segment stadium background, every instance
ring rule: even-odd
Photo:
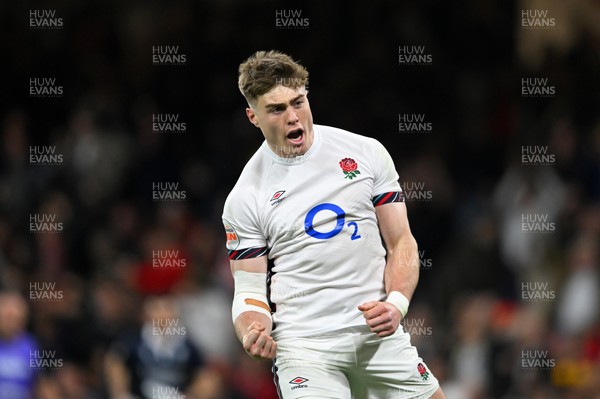
[[[37,398],[108,398],[104,355],[122,334],[140,328],[143,299],[153,294],[172,295],[182,307],[179,319],[205,358],[202,382],[186,397],[259,399],[274,397],[269,364],[255,362],[243,353],[232,332],[230,314],[232,287],[220,218],[223,203],[245,163],[263,139],[245,119],[244,102],[236,87],[237,65],[257,49],[278,49],[301,61],[310,71],[309,92],[315,121],[377,138],[392,153],[403,184],[413,187],[416,199],[408,203],[410,223],[420,247],[423,268],[406,327],[413,330],[413,340],[451,398],[600,398],[600,290],[598,252],[600,237],[600,5],[593,1],[383,2],[376,2],[91,1],[3,2],[0,6],[2,66],[0,189],[0,289],[21,291],[30,309],[27,330],[62,363],[60,368],[41,371],[47,382]],[[57,97],[31,96],[31,78],[54,78],[64,93]],[[53,10],[63,23],[57,30],[30,26],[31,10]],[[153,114],[173,115],[186,125],[181,133],[153,132]],[[154,46],[177,46],[185,61],[159,66],[153,59]],[[62,225],[62,231],[31,231],[30,215],[52,215]],[[30,159],[32,147],[52,149],[63,157],[55,164],[37,164]],[[400,62],[400,51],[417,46],[429,57],[424,64],[410,65]],[[399,130],[399,118],[422,116],[430,126],[412,134]],[[153,267],[153,253],[172,249],[174,267]],[[156,193],[174,189],[185,201],[155,201]],[[61,292],[61,300],[32,300],[32,291]],[[526,9],[548,12],[526,16],[554,26],[523,26]],[[532,97],[522,94],[528,78],[536,79]],[[286,29],[291,14],[303,21]],[[547,158],[522,156],[543,151]]]

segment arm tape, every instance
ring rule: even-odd
[[[235,282],[235,288],[232,309],[232,319],[234,323],[239,316],[245,312],[252,311],[264,314],[272,320],[271,313],[269,309],[268,300],[266,296],[266,273],[254,273],[238,270],[233,273],[233,277]]]
[[[409,302],[408,298],[398,291],[391,291],[385,301],[391,303],[397,307],[404,318],[408,312]]]

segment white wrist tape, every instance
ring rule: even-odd
[[[404,318],[408,311],[409,306],[409,302],[408,298],[401,293],[397,291],[391,291],[385,301],[391,303],[397,307]]]
[[[232,309],[232,319],[234,323],[240,314],[249,311],[259,312],[267,316],[272,320],[272,318],[266,295],[266,273],[254,273],[238,270],[233,273],[233,277],[235,282],[235,288]]]

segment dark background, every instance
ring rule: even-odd
[[[28,330],[46,347],[59,348],[66,363],[73,365],[82,394],[61,386],[61,398],[106,396],[101,357],[117,336],[137,326],[140,302],[150,294],[169,294],[200,309],[210,300],[228,313],[232,287],[220,218],[223,202],[246,162],[263,140],[261,134],[246,121],[244,101],[237,88],[237,65],[258,49],[276,49],[290,54],[310,71],[309,92],[315,123],[335,126],[379,139],[394,158],[401,182],[423,182],[432,201],[408,203],[411,228],[431,267],[423,270],[410,312],[431,327],[431,334],[412,338],[451,398],[589,398],[600,392],[600,326],[598,317],[576,315],[582,306],[597,316],[600,309],[598,266],[600,174],[600,7],[596,1],[575,2],[476,1],[456,3],[371,1],[293,2],[91,1],[5,2],[0,5],[0,23],[3,78],[1,104],[2,136],[0,166],[0,288],[20,290],[27,298],[31,281],[56,282],[67,294],[63,305],[32,303]],[[262,381],[270,390],[268,364],[261,368],[238,349],[227,314],[217,322],[191,326],[189,330],[214,328],[214,336],[228,337],[221,350],[211,350],[210,334],[198,332],[194,340],[209,360],[206,367],[218,388],[213,397],[260,398],[268,394],[254,392],[247,381]],[[153,249],[179,248],[189,262],[183,273],[158,272],[148,267]],[[30,234],[29,214],[51,212],[65,224],[61,234]],[[154,202],[151,184],[158,181],[179,182],[187,195],[186,202]],[[52,77],[65,89],[60,98],[38,98],[29,96],[29,78]],[[153,113],[176,113],[187,126],[186,133],[170,134],[152,132]],[[546,370],[522,370],[523,349],[547,349],[556,366]],[[182,65],[152,65],[152,46],[176,45],[188,60]],[[521,96],[521,78],[546,78],[557,90],[552,98]],[[557,25],[550,29],[527,29],[520,26],[523,9],[546,9]],[[431,132],[410,134],[398,132],[399,113],[421,113],[433,127]],[[518,222],[523,213],[547,214],[556,227],[549,233],[525,233]],[[65,22],[61,29],[30,29],[29,10],[51,9]],[[431,65],[398,65],[398,46],[423,46],[432,57]],[[65,162],[54,166],[31,165],[29,146],[54,146]],[[522,146],[543,146],[556,158],[552,165],[524,165],[521,159]],[[276,27],[276,10],[299,10],[309,25],[301,30]],[[523,301],[523,282],[542,283],[557,295],[552,301]],[[81,341],[81,348],[68,348],[71,340]],[[566,381],[567,369],[580,377]]]

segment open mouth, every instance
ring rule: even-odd
[[[287,138],[293,142],[297,142],[301,140],[303,136],[304,131],[300,128],[292,131],[287,134]]]

